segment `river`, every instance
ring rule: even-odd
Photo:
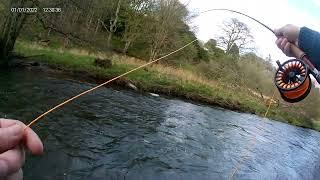
[[[41,120],[33,128],[39,135],[45,144],[45,154],[39,158],[28,155],[24,169],[25,180],[59,179],[66,180],[89,179],[195,179],[262,179],[316,179],[320,177],[320,134],[316,131],[300,128],[255,116],[183,101],[176,99],[161,97],[157,97],[125,90],[104,87],[71,103]],[[40,73],[17,70],[15,71],[0,71],[0,117],[19,119],[28,122],[44,111],[63,100],[93,86],[93,84],[79,82],[62,77]]]

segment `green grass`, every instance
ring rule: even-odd
[[[212,86],[212,82],[207,81],[189,80],[182,77],[191,73],[192,73],[192,66],[187,66],[183,71],[182,76],[178,76],[168,73],[161,72],[160,64],[156,67],[150,67],[147,69],[141,69],[126,76],[125,79],[134,82],[141,90],[168,94],[194,100],[244,112],[254,113],[261,116],[265,114],[267,107],[265,103],[261,101],[258,97],[254,97],[244,90],[240,89],[234,90],[218,84]],[[86,55],[73,53],[68,50],[63,50],[56,48],[44,48],[38,45],[34,45],[19,41],[15,47],[15,52],[36,61],[64,69],[70,71],[82,71],[102,77],[111,78],[119,75],[138,66],[133,63],[125,63],[120,61],[117,57],[113,58],[114,65],[110,68],[105,69],[94,66],[95,55]],[[272,107],[267,117],[299,126],[320,130],[320,124],[313,124],[304,117],[294,112],[285,112],[273,107]]]

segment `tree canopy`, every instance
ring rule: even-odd
[[[148,60],[156,58],[173,49],[178,48],[197,38],[189,27],[188,22],[192,17],[186,7],[177,0],[82,0],[78,1],[62,0],[57,1],[47,0],[28,0],[24,1],[12,0],[10,2],[0,1],[0,14],[2,27],[9,27],[4,29],[10,29],[12,36],[8,35],[8,32],[0,31],[0,48],[3,56],[7,56],[8,52],[12,51],[15,40],[21,31],[20,37],[29,39],[33,41],[50,40],[50,43],[58,43],[54,41],[59,41],[63,43],[65,47],[74,46],[74,45],[88,47],[98,50],[107,51],[113,50]],[[184,59],[184,61],[189,61],[200,60],[205,57],[199,48],[200,44],[194,43],[174,58]],[[19,13],[13,13],[8,10],[13,6],[20,7],[25,7],[25,4],[15,5],[22,2],[31,4],[39,9],[38,13],[29,14]],[[62,13],[45,13],[40,10],[44,7],[61,7]],[[12,39],[9,45],[3,44],[7,39]]]

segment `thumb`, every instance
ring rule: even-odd
[[[284,29],[280,28],[278,29],[274,29],[274,32],[277,37],[278,38],[282,37],[283,35],[284,37],[283,30]]]
[[[13,148],[18,145],[20,141],[23,137],[23,127],[17,124],[13,124],[13,125],[4,128],[0,128],[0,153],[6,152],[7,151]]]

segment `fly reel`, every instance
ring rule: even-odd
[[[275,75],[275,84],[277,87],[280,93],[282,98],[286,101],[292,103],[298,102],[302,100],[306,97],[307,97],[310,92],[312,83],[309,74],[309,68],[303,61],[296,59],[286,61],[282,65],[278,60],[277,63],[279,67]]]

